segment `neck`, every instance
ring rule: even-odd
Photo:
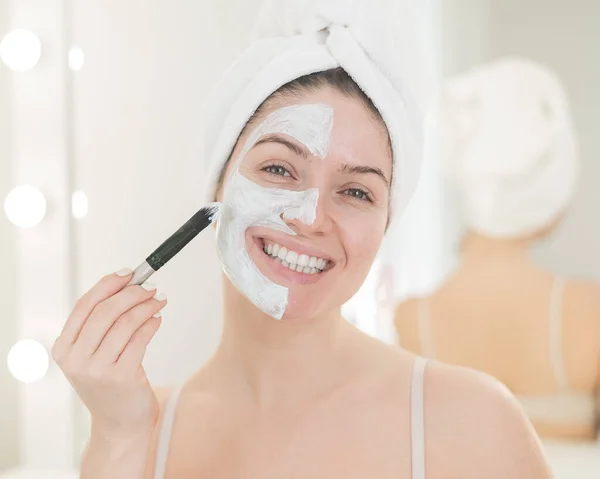
[[[227,377],[232,379],[240,389],[237,393],[250,393],[260,408],[269,408],[276,404],[282,406],[297,404],[318,396],[331,389],[343,363],[345,341],[353,328],[342,318],[340,309],[315,318],[300,318],[277,320],[265,314],[252,304],[225,279],[223,287],[224,311],[224,323],[222,339],[214,358],[214,364],[226,370]]]
[[[503,262],[510,261],[527,261],[530,248],[530,240],[527,238],[502,238],[502,239],[487,237],[470,231],[463,239],[462,246],[462,253],[464,264],[479,263],[482,261],[488,262],[498,260]]]

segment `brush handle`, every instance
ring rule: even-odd
[[[142,263],[135,269],[131,280],[127,285],[139,285],[143,283],[153,274],[161,268],[180,251],[202,231],[211,224],[218,214],[219,203],[210,203],[197,212],[180,228],[165,241]]]
[[[134,270],[132,278],[127,286],[132,285],[140,285],[150,278],[156,271],[145,261]]]

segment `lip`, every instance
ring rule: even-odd
[[[263,236],[252,236],[250,243],[252,251],[251,255],[256,264],[263,273],[268,272],[272,274],[265,274],[272,279],[279,279],[276,283],[284,286],[292,284],[300,284],[305,285],[315,283],[322,279],[335,267],[335,263],[316,249],[302,246],[293,241],[287,241],[277,240]],[[301,254],[305,254],[309,256],[316,256],[329,260],[326,269],[320,273],[312,274],[308,274],[292,271],[274,259],[265,254],[263,250],[264,241],[276,243]]]

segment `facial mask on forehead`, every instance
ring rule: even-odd
[[[276,133],[288,135],[306,146],[312,154],[322,159],[326,157],[333,127],[333,109],[327,105],[315,104],[284,107],[272,113],[250,134],[234,166],[230,177],[225,186],[222,204],[217,225],[217,245],[223,268],[233,285],[252,302],[265,313],[277,319],[281,319],[288,303],[288,288],[275,283],[263,275],[251,259],[246,247],[246,230],[251,227],[266,227],[292,235],[296,235],[281,218],[294,219],[310,224],[314,223],[319,195],[318,189],[314,188],[302,191],[293,191],[284,189],[263,187],[240,175],[239,168],[246,155],[263,136]]]

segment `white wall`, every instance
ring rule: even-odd
[[[442,0],[441,4],[442,10],[442,62],[444,75],[452,75],[457,74],[476,63],[483,61],[488,57],[489,45],[489,32],[491,19],[491,4],[493,0]]]
[[[490,34],[490,56],[513,54],[525,55],[545,63],[556,71],[567,88],[581,145],[582,177],[579,191],[572,207],[560,228],[553,237],[538,249],[535,256],[542,264],[562,274],[589,276],[600,280],[600,157],[600,136],[597,131],[600,118],[600,2],[588,0],[494,0],[492,10],[493,21]]]

